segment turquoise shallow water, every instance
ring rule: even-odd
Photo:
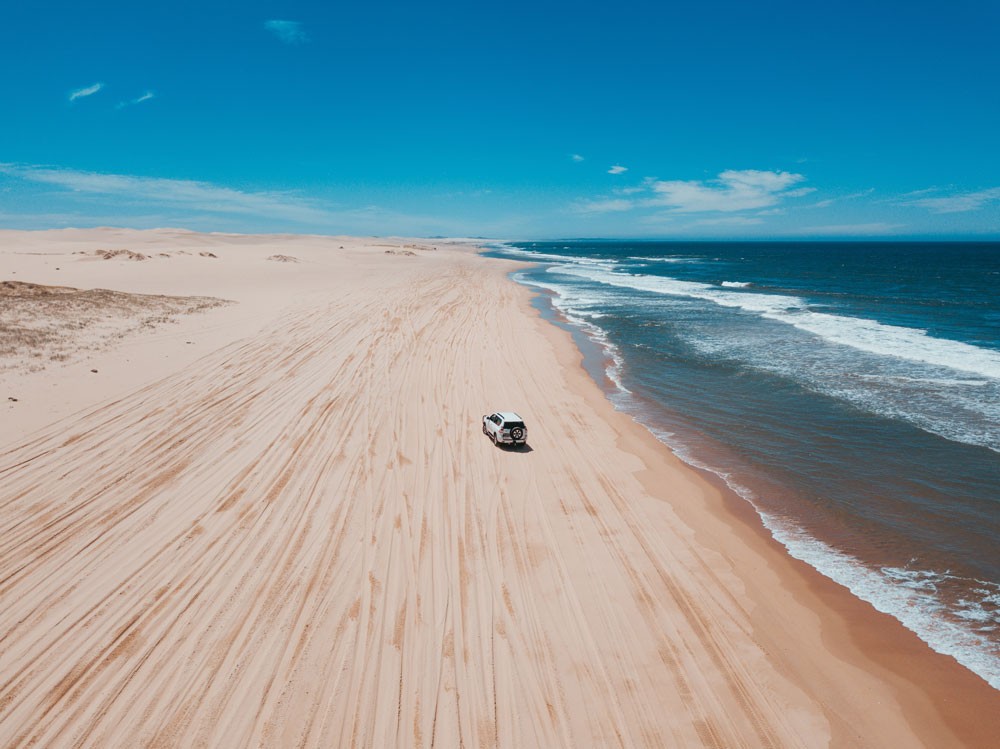
[[[1000,243],[684,243],[575,241],[499,245],[490,254],[537,262],[513,278],[542,291],[543,299],[603,353],[598,378],[617,407],[630,413],[689,462],[715,472],[757,508],[769,530],[795,555],[905,624],[937,650],[952,655],[1000,690]]]

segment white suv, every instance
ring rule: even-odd
[[[527,429],[522,418],[518,414],[511,412],[497,412],[487,416],[483,415],[483,432],[493,440],[495,444],[501,444],[522,445],[526,444],[527,434]]]

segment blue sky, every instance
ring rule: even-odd
[[[40,2],[7,5],[0,36],[0,227],[25,228],[108,225],[185,227],[199,230],[481,236],[512,238],[640,236],[673,238],[1000,237],[1000,4],[993,0],[938,2],[616,2],[397,3],[263,2]]]

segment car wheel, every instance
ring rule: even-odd
[[[520,427],[516,427],[511,430],[511,436],[514,441],[518,441],[522,439],[524,435],[523,429],[519,428]]]
[[[486,426],[484,422],[482,429],[483,433],[487,435],[489,434]]]

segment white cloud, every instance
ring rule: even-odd
[[[903,194],[899,197],[906,198],[910,198],[925,195],[931,194],[935,192],[938,192],[940,188],[936,187],[927,188],[911,191]]]
[[[873,187],[868,189],[832,198],[825,199],[805,206],[807,208],[825,208],[830,206],[837,202],[852,200],[871,195],[875,190]]]
[[[806,178],[801,174],[753,170],[728,170],[720,173],[716,179],[704,181],[661,180],[646,177],[639,185],[615,188],[610,196],[598,199],[579,200],[570,207],[574,212],[591,214],[628,211],[634,209],[660,209],[659,213],[675,214],[694,213],[733,213],[742,211],[757,210],[756,216],[774,215],[785,210],[772,207],[787,198],[798,198],[814,192],[816,188],[795,186]],[[694,223],[689,226],[736,225],[762,224],[761,218],[734,217],[720,220],[708,218]],[[609,172],[620,174],[626,167],[616,166]]]
[[[671,228],[676,228],[675,217],[661,213],[656,213],[638,217],[638,223],[648,226],[655,227],[662,227],[667,226]]]
[[[614,175],[622,174],[628,170],[628,168],[620,165],[615,165],[608,169],[608,173]]]
[[[579,154],[578,154],[573,153],[570,157],[572,161],[577,162],[581,162],[585,160],[585,157]]]
[[[574,210],[580,213],[596,213],[621,212],[630,210],[635,207],[633,202],[625,199],[608,199],[604,200],[594,200],[580,201],[574,205]]]
[[[74,91],[69,94],[68,99],[71,103],[77,99],[88,97],[97,93],[104,88],[104,83],[99,82]]]
[[[989,204],[1000,200],[1000,187],[973,192],[956,194],[947,196],[922,198],[904,203],[906,205],[911,205],[927,209],[935,213],[954,213],[978,210]],[[925,191],[917,191],[921,194]]]
[[[287,44],[294,45],[303,43],[308,41],[308,37],[302,27],[301,22],[286,20],[269,20],[264,23],[264,27],[275,35],[278,39]]]
[[[804,227],[787,232],[787,236],[867,236],[896,234],[901,229],[905,228],[905,225],[896,223],[876,222],[861,224],[847,224],[816,226]]]
[[[793,173],[752,170],[729,170],[721,172],[716,179],[705,181],[655,181],[650,184],[655,196],[647,201],[647,205],[665,207],[674,212],[684,213],[705,212],[730,212],[769,207],[788,197],[799,197],[811,188],[787,189],[805,179],[803,175]]]
[[[120,102],[115,108],[120,109],[127,106],[139,104],[149,100],[155,98],[155,93],[148,91],[135,99]]]
[[[763,219],[759,218],[739,216],[728,216],[726,217],[710,218],[700,219],[692,222],[689,226],[737,226],[758,225],[763,223]]]
[[[128,203],[180,207],[200,213],[220,213],[243,214],[308,223],[329,223],[334,217],[333,213],[311,202],[286,193],[243,191],[199,181],[88,172],[74,170],[0,163],[0,173],[32,182],[54,185],[78,193],[108,196]]]

